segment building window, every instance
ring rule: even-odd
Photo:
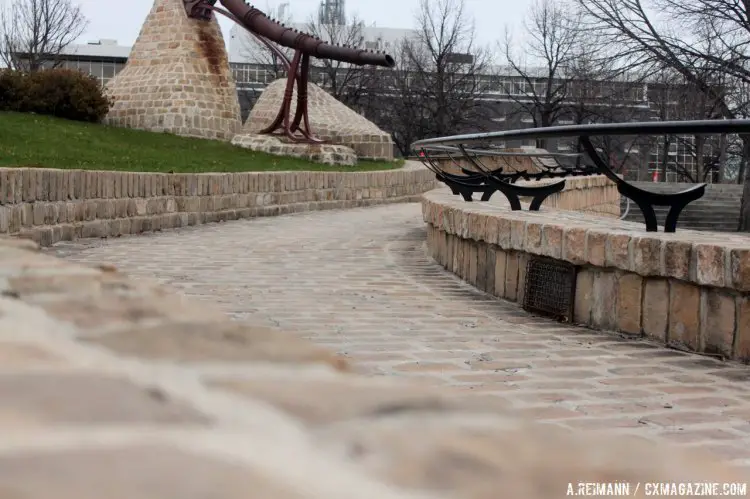
[[[666,158],[668,165],[675,165],[679,170],[683,170],[694,176],[696,173],[696,163],[692,152],[695,145],[693,136],[682,136],[673,138],[669,144]],[[663,168],[664,144],[663,138],[659,139],[652,150],[649,162],[649,174],[653,176],[657,169],[660,173]],[[684,178],[679,174],[667,168],[667,176],[666,181],[671,182],[689,180]],[[710,151],[710,147],[706,144],[706,149]],[[666,179],[659,178],[662,182]]]
[[[111,62],[105,62],[102,66],[102,75],[101,79],[103,84],[105,85],[114,77],[116,72],[115,63]]]

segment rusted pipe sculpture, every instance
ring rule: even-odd
[[[210,21],[213,12],[220,13],[242,26],[280,59],[287,73],[287,82],[281,107],[274,121],[267,127],[260,131],[261,134],[280,134],[295,142],[322,143],[323,141],[315,137],[310,127],[308,111],[308,88],[310,65],[310,57],[324,58],[357,65],[372,65],[391,68],[395,65],[394,59],[384,52],[359,49],[345,46],[335,46],[325,42],[316,37],[289,27],[269,18],[261,11],[241,0],[218,0],[224,9],[216,6],[216,0],[184,0],[186,11],[191,18]],[[291,117],[291,106],[295,83],[297,87],[297,103],[295,115]],[[273,43],[295,50],[291,60]]]

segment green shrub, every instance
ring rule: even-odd
[[[30,73],[6,71],[0,76],[0,110],[27,112],[58,117],[77,121],[100,122],[109,111],[110,101],[105,95],[99,81],[94,77],[75,70],[63,69],[51,69]]]
[[[5,69],[0,71],[0,111],[21,111],[26,100],[26,95],[27,81],[22,73]]]

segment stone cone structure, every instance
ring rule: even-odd
[[[338,145],[346,146],[354,150],[360,159],[393,160],[393,143],[389,134],[381,130],[377,126],[342,103],[313,83],[308,84],[308,104],[310,123],[313,132],[317,137]],[[242,134],[253,135],[270,125],[278,114],[283,98],[287,79],[279,79],[268,85],[257,101],[244,125]],[[291,115],[293,116],[296,109],[296,87],[292,104]]]
[[[223,37],[216,18],[210,22],[195,20],[188,17],[182,0],[156,0],[145,21],[125,67],[108,85],[107,92],[115,101],[105,121],[106,124],[210,139],[231,140],[241,127],[240,109],[235,85],[231,73]]]

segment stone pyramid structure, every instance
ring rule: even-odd
[[[393,144],[390,134],[380,130],[377,126],[342,103],[315,84],[308,83],[308,107],[311,129],[316,136],[338,145],[346,146],[354,150],[357,156],[362,159],[393,160]],[[260,96],[250,113],[242,129],[242,135],[256,134],[272,123],[280,108],[283,98],[287,79],[280,79],[269,84]],[[293,117],[296,108],[296,86],[290,111]]]
[[[107,86],[107,92],[115,102],[104,122],[110,125],[173,133],[178,135],[230,141],[241,128],[240,109],[235,85],[230,69],[223,37],[216,18],[209,22],[189,18],[181,0],[156,0],[144,23],[125,67]]]

